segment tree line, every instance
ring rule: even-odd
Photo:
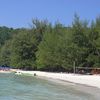
[[[80,19],[76,14],[75,16],[72,25],[68,26],[67,27],[62,24],[58,22],[53,25],[49,22],[47,20],[43,20],[33,19],[32,22],[31,28],[27,29],[28,28],[22,28],[16,29],[5,27],[0,27],[0,66],[10,66],[13,68],[17,68],[27,70],[37,70],[56,71],[66,71],[70,70],[70,72],[73,68],[73,66],[82,67],[100,67],[100,17],[97,17],[94,22],[93,20],[89,25],[87,20],[80,20]]]

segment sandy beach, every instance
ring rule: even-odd
[[[96,87],[100,89],[100,75],[83,75],[75,74],[61,73],[54,73],[48,72],[34,71],[16,71],[16,74],[23,74],[30,75],[34,76],[35,73],[38,78],[38,76],[42,78],[44,77],[45,78],[57,80],[66,81],[68,82],[80,84],[89,86]]]
[[[21,70],[15,69],[4,70],[6,69],[2,70],[0,70],[0,73],[8,73],[20,71]]]
[[[11,73],[11,71],[5,71],[1,70],[0,73]]]

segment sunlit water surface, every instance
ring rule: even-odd
[[[83,92],[82,89],[76,89],[76,86],[73,86],[69,84],[65,85],[63,85],[59,83],[59,84],[52,81],[40,79],[36,77],[30,76],[19,75],[15,75],[14,73],[9,74],[5,73],[7,74],[0,73],[0,100],[100,100],[100,99],[95,98],[96,96],[97,95],[94,95],[88,92],[85,92],[83,88]],[[97,91],[98,94],[98,90],[95,91],[93,90],[95,93],[96,94]],[[88,91],[88,89],[85,90]]]

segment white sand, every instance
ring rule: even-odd
[[[100,75],[82,75],[74,74],[60,73],[54,73],[48,72],[34,71],[17,71],[18,74],[19,72],[23,74],[28,74],[32,75],[36,74],[37,76],[42,77],[50,78],[51,80],[51,78],[54,79],[66,81],[74,83],[83,84],[84,85],[91,86],[95,87],[100,88]]]
[[[0,70],[0,73],[8,73],[20,71],[19,69],[11,69],[7,70]]]

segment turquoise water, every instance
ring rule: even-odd
[[[90,94],[92,93],[87,93],[83,91],[81,90],[83,89],[78,89],[74,88],[77,86],[73,86],[68,84],[69,85],[65,85],[57,84],[57,83],[46,80],[40,79],[36,77],[28,76],[24,76],[12,74],[1,74],[0,72],[0,100],[97,100],[94,95]],[[97,90],[96,92],[98,92]],[[98,100],[100,100],[99,98]]]

